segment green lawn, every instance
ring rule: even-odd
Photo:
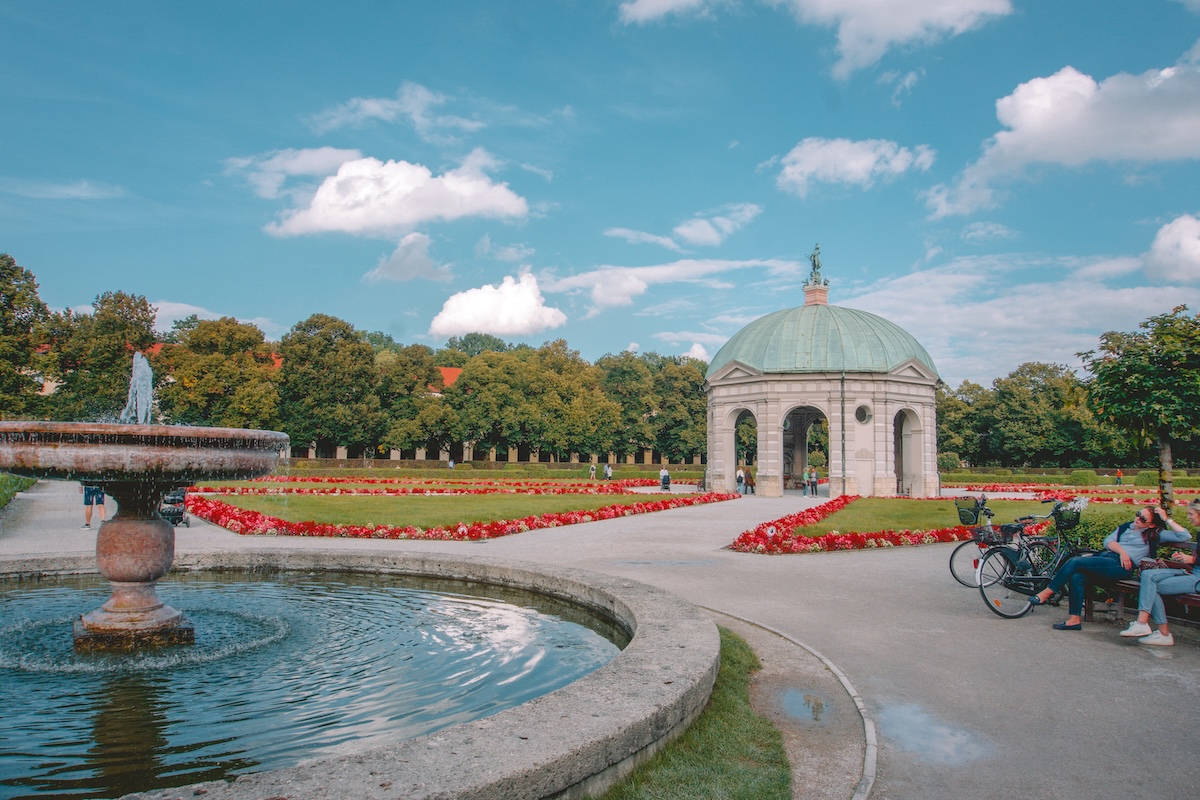
[[[806,536],[821,536],[832,531],[868,533],[884,530],[925,530],[952,527],[960,524],[953,500],[912,500],[889,498],[862,498],[816,524],[799,529],[800,534]],[[1052,509],[1053,505],[1031,500],[988,500],[988,507],[996,513],[992,524],[1000,524],[1024,515],[1045,515]]]
[[[780,731],[751,708],[749,694],[751,675],[761,667],[757,657],[743,638],[721,628],[721,665],[710,703],[698,719],[678,738],[637,769],[624,781],[602,796],[602,800],[665,800],[669,798],[687,798],[691,800],[790,800],[791,771]]]
[[[486,494],[482,495],[392,496],[337,496],[323,495],[219,496],[215,498],[232,505],[294,522],[312,521],[346,525],[371,525],[412,526],[426,528],[465,523],[520,519],[528,516],[595,509],[612,505],[629,505],[664,498],[668,495],[643,494],[637,495],[525,495]]]

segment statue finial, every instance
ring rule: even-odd
[[[821,278],[820,271],[821,267],[820,254],[820,248],[819,243],[814,246],[813,251],[809,258],[812,268],[807,285],[820,286],[828,285],[828,281]]]

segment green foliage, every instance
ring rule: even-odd
[[[148,352],[157,340],[153,327],[156,311],[143,297],[119,292],[106,292],[93,301],[93,314],[80,314],[69,310],[52,314],[47,324],[50,351],[46,360],[47,372],[61,383],[49,400],[49,415],[55,419],[73,421],[115,421],[126,404],[134,351]],[[155,375],[156,383],[161,383],[164,376]]]
[[[1140,470],[1134,477],[1134,484],[1137,486],[1158,486],[1158,475],[1156,470]]]
[[[944,473],[951,472],[959,469],[961,465],[961,460],[958,453],[939,451],[937,459],[938,467],[939,471]]]
[[[36,483],[36,479],[14,475],[7,473],[0,473],[0,508],[5,507],[18,492],[26,491]]]
[[[32,414],[37,410],[40,382],[36,376],[38,371],[35,356],[41,330],[49,315],[47,307],[40,299],[36,280],[32,272],[19,266],[11,256],[0,252],[0,419],[10,419]]]
[[[1085,486],[1100,485],[1101,481],[1100,478],[1094,470],[1073,470],[1067,478],[1068,485],[1079,486]]]
[[[1170,506],[1171,472],[1173,465],[1173,442],[1193,439],[1200,421],[1200,314],[1188,316],[1186,306],[1177,306],[1170,313],[1154,316],[1140,324],[1141,331],[1132,333],[1108,332],[1102,335],[1098,350],[1079,354],[1093,379],[1089,388],[1089,397],[1098,415],[1115,423],[1144,442],[1153,441],[1157,446],[1160,465],[1165,477],[1161,501],[1164,506]]]
[[[511,350],[512,346],[496,336],[484,333],[472,332],[460,337],[452,337],[447,341],[446,348],[463,352],[469,357],[473,357],[489,351],[502,353]]]
[[[720,668],[709,704],[701,715],[680,737],[638,768],[624,781],[600,797],[604,800],[656,800],[660,798],[686,798],[697,800],[788,800],[791,796],[791,773],[781,732],[751,708],[749,689],[752,674],[762,667],[748,643],[722,627]]]
[[[808,465],[812,467],[824,468],[826,465],[826,458],[825,453],[819,450],[813,450],[808,453]]]
[[[279,376],[279,415],[281,424],[296,447],[313,441],[318,447],[336,445],[374,445],[380,440],[385,420],[377,390],[379,380],[374,351],[363,334],[342,320],[322,314],[315,314],[292,328],[279,344],[283,361]]]
[[[190,320],[173,331],[174,345],[166,345],[154,362],[155,373],[168,373],[173,380],[162,382],[158,395],[161,412],[166,421],[176,424],[242,428],[273,429],[278,423],[277,412],[278,396],[273,355],[261,331],[253,325],[239,322],[230,316],[216,320]]]

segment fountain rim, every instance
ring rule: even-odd
[[[633,634],[629,643],[611,662],[560,689],[494,715],[395,744],[343,756],[313,760],[283,769],[135,795],[143,800],[178,798],[181,791],[202,789],[210,800],[239,800],[287,795],[356,797],[374,794],[383,780],[407,789],[409,800],[495,796],[527,797],[580,796],[605,790],[684,731],[706,706],[719,669],[720,641],[715,622],[699,608],[670,593],[641,582],[568,567],[557,567],[551,575],[542,564],[439,553],[275,549],[268,551],[195,552],[176,556],[175,570],[209,569],[350,572],[429,577],[517,587],[571,602],[622,623]],[[0,557],[0,581],[42,576],[95,573],[95,560],[84,556]]]
[[[191,447],[209,442],[226,446],[232,445],[259,444],[259,449],[278,450],[289,445],[289,436],[283,432],[251,429],[175,425],[45,421],[0,421],[0,442],[14,444],[35,441],[39,443],[56,442],[85,445],[93,444],[116,445],[140,444],[171,445]],[[29,436],[37,436],[37,440],[29,440]]]

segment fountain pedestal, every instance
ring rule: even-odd
[[[251,478],[271,472],[288,450],[288,435],[269,431],[150,425],[43,422],[0,422],[0,469],[34,477],[73,480],[102,487],[117,501],[118,513],[99,527],[96,549],[98,571],[112,583],[112,594],[102,606],[84,615],[75,623],[75,642],[77,649],[129,649],[162,644],[186,644],[194,641],[194,630],[181,613],[162,602],[156,595],[156,582],[169,571],[174,557],[175,529],[158,514],[162,498],[170,489],[187,486],[199,479],[220,480]]]
[[[75,623],[74,636],[76,649],[132,649],[146,645],[189,644],[194,643],[194,629],[181,612],[162,602],[156,594],[157,581],[169,571],[174,557],[175,529],[157,513],[163,496],[175,486],[151,481],[146,483],[115,482],[106,484],[105,489],[118,504],[118,513],[99,527],[96,548],[98,571],[111,582],[112,594],[102,606],[84,615]]]

